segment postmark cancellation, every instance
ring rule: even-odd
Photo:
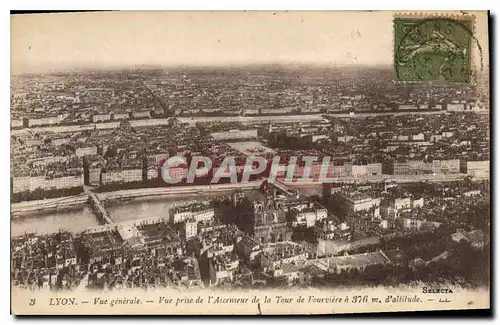
[[[396,15],[394,19],[394,77],[396,81],[411,82],[423,82],[444,81],[458,83],[470,83],[473,75],[472,56],[472,49],[474,41],[474,16],[466,15],[451,15],[417,14],[415,15]]]

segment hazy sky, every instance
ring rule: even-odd
[[[12,73],[68,68],[129,66],[137,64],[182,65],[212,65],[266,63],[293,63],[338,65],[349,64],[371,65],[376,64],[392,64],[393,39],[392,26],[393,13],[388,12],[269,12],[106,12],[102,13],[85,13],[45,14],[13,16],[11,23]],[[487,37],[486,15],[479,13],[476,17],[476,30],[480,39]]]

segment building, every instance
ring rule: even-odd
[[[229,253],[224,255],[219,255],[210,259],[209,265],[210,269],[210,284],[218,284],[225,280],[233,281],[234,278],[239,266],[239,260],[233,256],[233,254]]]
[[[423,133],[419,133],[417,134],[413,134],[412,137],[412,141],[425,141],[425,135]]]
[[[489,177],[490,172],[489,171],[490,165],[490,161],[489,160],[486,160],[482,161],[461,161],[461,172],[473,177],[485,177],[483,178]]]
[[[123,170],[122,171],[122,175],[123,181],[124,183],[133,182],[138,182],[142,181],[143,177],[142,176],[142,169],[125,169]]]
[[[402,162],[391,161],[385,163],[384,173],[392,175],[413,175],[431,173],[432,169],[430,165],[421,160],[408,160],[410,161]]]
[[[29,160],[28,163],[29,164],[31,163],[33,167],[39,167],[46,168],[49,164],[54,163],[66,163],[70,160],[70,156],[48,156],[50,157],[45,157],[33,159],[34,160]]]
[[[257,132],[259,132],[255,129],[249,130],[242,130],[235,129],[224,132],[217,132],[211,133],[211,136],[216,140],[229,140],[248,139],[257,138],[258,136]]]
[[[264,245],[259,256],[260,260],[260,267],[263,272],[270,272],[272,276],[276,276],[275,272],[281,270],[282,266],[289,264],[302,264],[308,258],[308,254],[302,245],[292,242],[281,242],[279,243],[270,243]]]
[[[236,239],[235,251],[241,256],[244,261],[251,265],[256,263],[256,257],[260,254],[262,246],[258,242],[248,235],[243,235]]]
[[[157,179],[158,179],[158,175],[159,175],[158,171],[158,167],[153,165],[154,166],[148,166],[146,173],[146,177],[148,180]]]
[[[299,244],[291,242],[282,242],[284,243],[268,244],[266,245],[259,256],[260,260],[260,268],[264,275],[273,278],[284,278],[289,282],[299,279],[302,274],[300,267],[305,265],[308,254],[304,247]]]
[[[185,235],[186,240],[188,240],[193,237],[197,236],[198,230],[197,225],[199,224],[198,223],[192,216],[185,221]]]
[[[244,116],[247,115],[257,115],[259,114],[259,110],[257,109],[251,109],[247,108],[243,110],[243,114]]]
[[[173,254],[182,255],[184,252],[181,240],[177,232],[176,232],[160,217],[154,217],[152,218],[142,219],[134,221],[133,224],[137,229],[142,237],[144,238],[144,246],[149,252],[153,249],[164,249],[166,254]]]
[[[435,173],[440,173],[444,174],[453,173],[459,173],[460,171],[460,160],[458,159],[455,159],[451,160],[433,160],[432,163],[432,172]]]
[[[403,217],[402,220],[402,225],[404,230],[411,231],[432,230],[433,230],[441,226],[441,223],[437,222],[429,221],[423,218],[418,217],[414,216],[410,216],[408,217]]]
[[[60,114],[62,115],[53,116],[38,118],[30,118],[28,121],[28,127],[32,127],[50,125],[54,125],[58,124],[68,116],[66,115]]]
[[[463,194],[464,197],[477,196],[481,194],[481,191],[479,190],[471,190],[473,191],[468,191]]]
[[[95,123],[99,122],[103,122],[110,121],[111,119],[111,114],[96,114],[92,116],[92,121]]]
[[[415,217],[410,217],[408,218],[403,218],[403,228],[407,230],[415,231],[419,231],[426,222],[426,220],[424,219],[419,218]]]
[[[397,210],[403,210],[410,209],[411,207],[411,203],[412,201],[410,197],[405,197],[407,198],[395,198],[394,201],[394,208]]]
[[[182,222],[188,219],[193,219],[197,222],[202,222],[209,221],[213,219],[215,214],[215,211],[212,205],[208,202],[197,202],[184,206],[179,206],[174,208],[170,210],[170,221],[174,223]]]
[[[98,186],[100,183],[101,172],[102,168],[99,166],[95,167],[89,167],[89,185],[92,186]]]
[[[71,138],[67,137],[63,138],[55,138],[51,140],[51,144],[55,146],[59,146],[70,142],[71,140]]]
[[[38,288],[49,289],[61,284],[64,289],[69,288],[73,288],[71,284],[81,279],[76,272],[62,272],[63,267],[70,267],[70,271],[76,269],[77,261],[72,234],[66,231],[59,231],[58,233],[47,235],[26,234],[12,238],[11,263],[12,276],[13,284],[22,285],[33,288],[37,286]]]
[[[349,226],[344,222],[337,225],[333,219],[323,219],[325,220],[318,221],[315,226],[315,231],[318,239],[323,239],[327,240],[340,239],[350,240],[351,234],[351,230]]]
[[[149,110],[144,110],[142,111],[136,111],[132,112],[132,117],[136,119],[145,118],[151,118],[151,111]]]
[[[339,191],[334,194],[334,196],[337,206],[342,212],[346,214],[353,213],[359,211],[367,211],[373,208],[374,209],[380,206],[381,200],[380,198],[372,198],[370,194],[365,192],[359,191]]]
[[[398,104],[398,109],[401,110],[417,110],[418,108],[418,106],[414,104],[400,104],[399,106]]]
[[[176,263],[173,265],[177,266],[172,270],[177,280],[175,284],[176,284],[178,288],[183,288],[187,289],[192,288],[203,288],[204,286],[203,282],[201,278],[200,270],[198,260],[193,257],[183,257],[181,263]]]
[[[24,125],[24,123],[22,119],[11,119],[11,128],[22,128]]]
[[[116,183],[123,183],[122,172],[117,170],[118,171],[110,171],[102,172],[101,175],[101,183],[104,185]]]
[[[351,174],[352,176],[357,177],[376,175],[381,175],[382,173],[382,164],[380,163],[371,163],[373,164],[361,165],[352,165]]]
[[[45,190],[46,191],[51,190],[55,190],[68,189],[78,187],[83,187],[84,183],[84,178],[83,171],[78,171],[65,175],[66,174],[48,176],[24,177],[14,177],[12,180],[12,189],[13,193],[16,193],[28,191],[31,192],[37,189]]]
[[[380,209],[380,213],[382,218],[387,219],[396,219],[403,213],[411,211],[411,209],[420,208],[424,207],[424,197],[419,198],[409,197],[403,197],[401,198],[395,198],[392,200],[384,200]]]
[[[105,260],[110,260],[112,253],[118,253],[123,244],[123,240],[119,233],[116,225],[110,225],[109,224],[100,226],[88,228],[82,233],[82,243],[90,252],[90,258],[89,262],[92,263],[99,262]]]
[[[232,251],[227,251],[220,254],[208,256],[207,255],[208,252],[200,257],[200,269],[202,266],[202,264],[206,264],[208,270],[206,278],[209,286],[214,286],[221,285],[225,282],[231,283],[235,277],[239,267],[240,263],[237,255]]]
[[[271,243],[290,240],[291,234],[287,226],[285,207],[285,203],[286,199],[277,195],[277,189],[271,184],[264,182],[259,190],[254,190],[241,196],[237,197],[233,194],[233,206],[237,214],[237,218],[235,222],[241,230],[248,234],[259,243]]]
[[[447,106],[447,111],[464,111],[465,109],[465,104],[463,103],[448,103]]]
[[[319,257],[323,257],[328,256],[337,255],[342,252],[347,251],[351,248],[351,241],[347,239],[336,239],[322,238],[318,238],[318,241],[316,255]]]
[[[339,274],[343,272],[349,272],[356,270],[362,273],[368,266],[379,265],[386,265],[391,264],[390,259],[385,255],[383,251],[379,250],[379,251],[361,254],[330,257],[320,259],[312,260],[308,262],[329,273]]]
[[[143,177],[142,173],[142,169],[116,169],[112,170],[108,170],[101,173],[101,182],[103,185],[117,183],[121,183],[138,182],[142,181]]]
[[[93,146],[89,147],[85,147],[77,148],[75,152],[76,156],[80,157],[89,156],[93,156],[97,155],[97,146]]]
[[[292,109],[290,108],[263,108],[260,110],[261,114],[268,115],[281,115],[286,114],[292,111]]]
[[[130,114],[128,113],[113,113],[112,115],[112,119],[115,120],[128,120],[130,118]]]
[[[328,217],[328,213],[326,209],[318,204],[311,202],[307,202],[309,203],[302,204],[289,208],[289,212],[290,220],[292,220],[292,226],[296,227],[300,226],[313,227],[317,222],[327,218]]]

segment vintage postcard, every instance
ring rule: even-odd
[[[488,12],[391,12],[387,11],[311,12],[108,12],[11,15],[11,310],[14,315],[113,314],[324,314],[481,309],[490,309],[490,132]]]

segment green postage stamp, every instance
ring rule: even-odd
[[[444,80],[449,82],[464,83],[470,83],[472,74],[471,51],[473,39],[473,30],[474,22],[473,17],[460,17],[456,18],[440,17],[412,16],[408,17],[395,17],[394,22],[394,69],[396,81],[411,82],[428,82]]]

